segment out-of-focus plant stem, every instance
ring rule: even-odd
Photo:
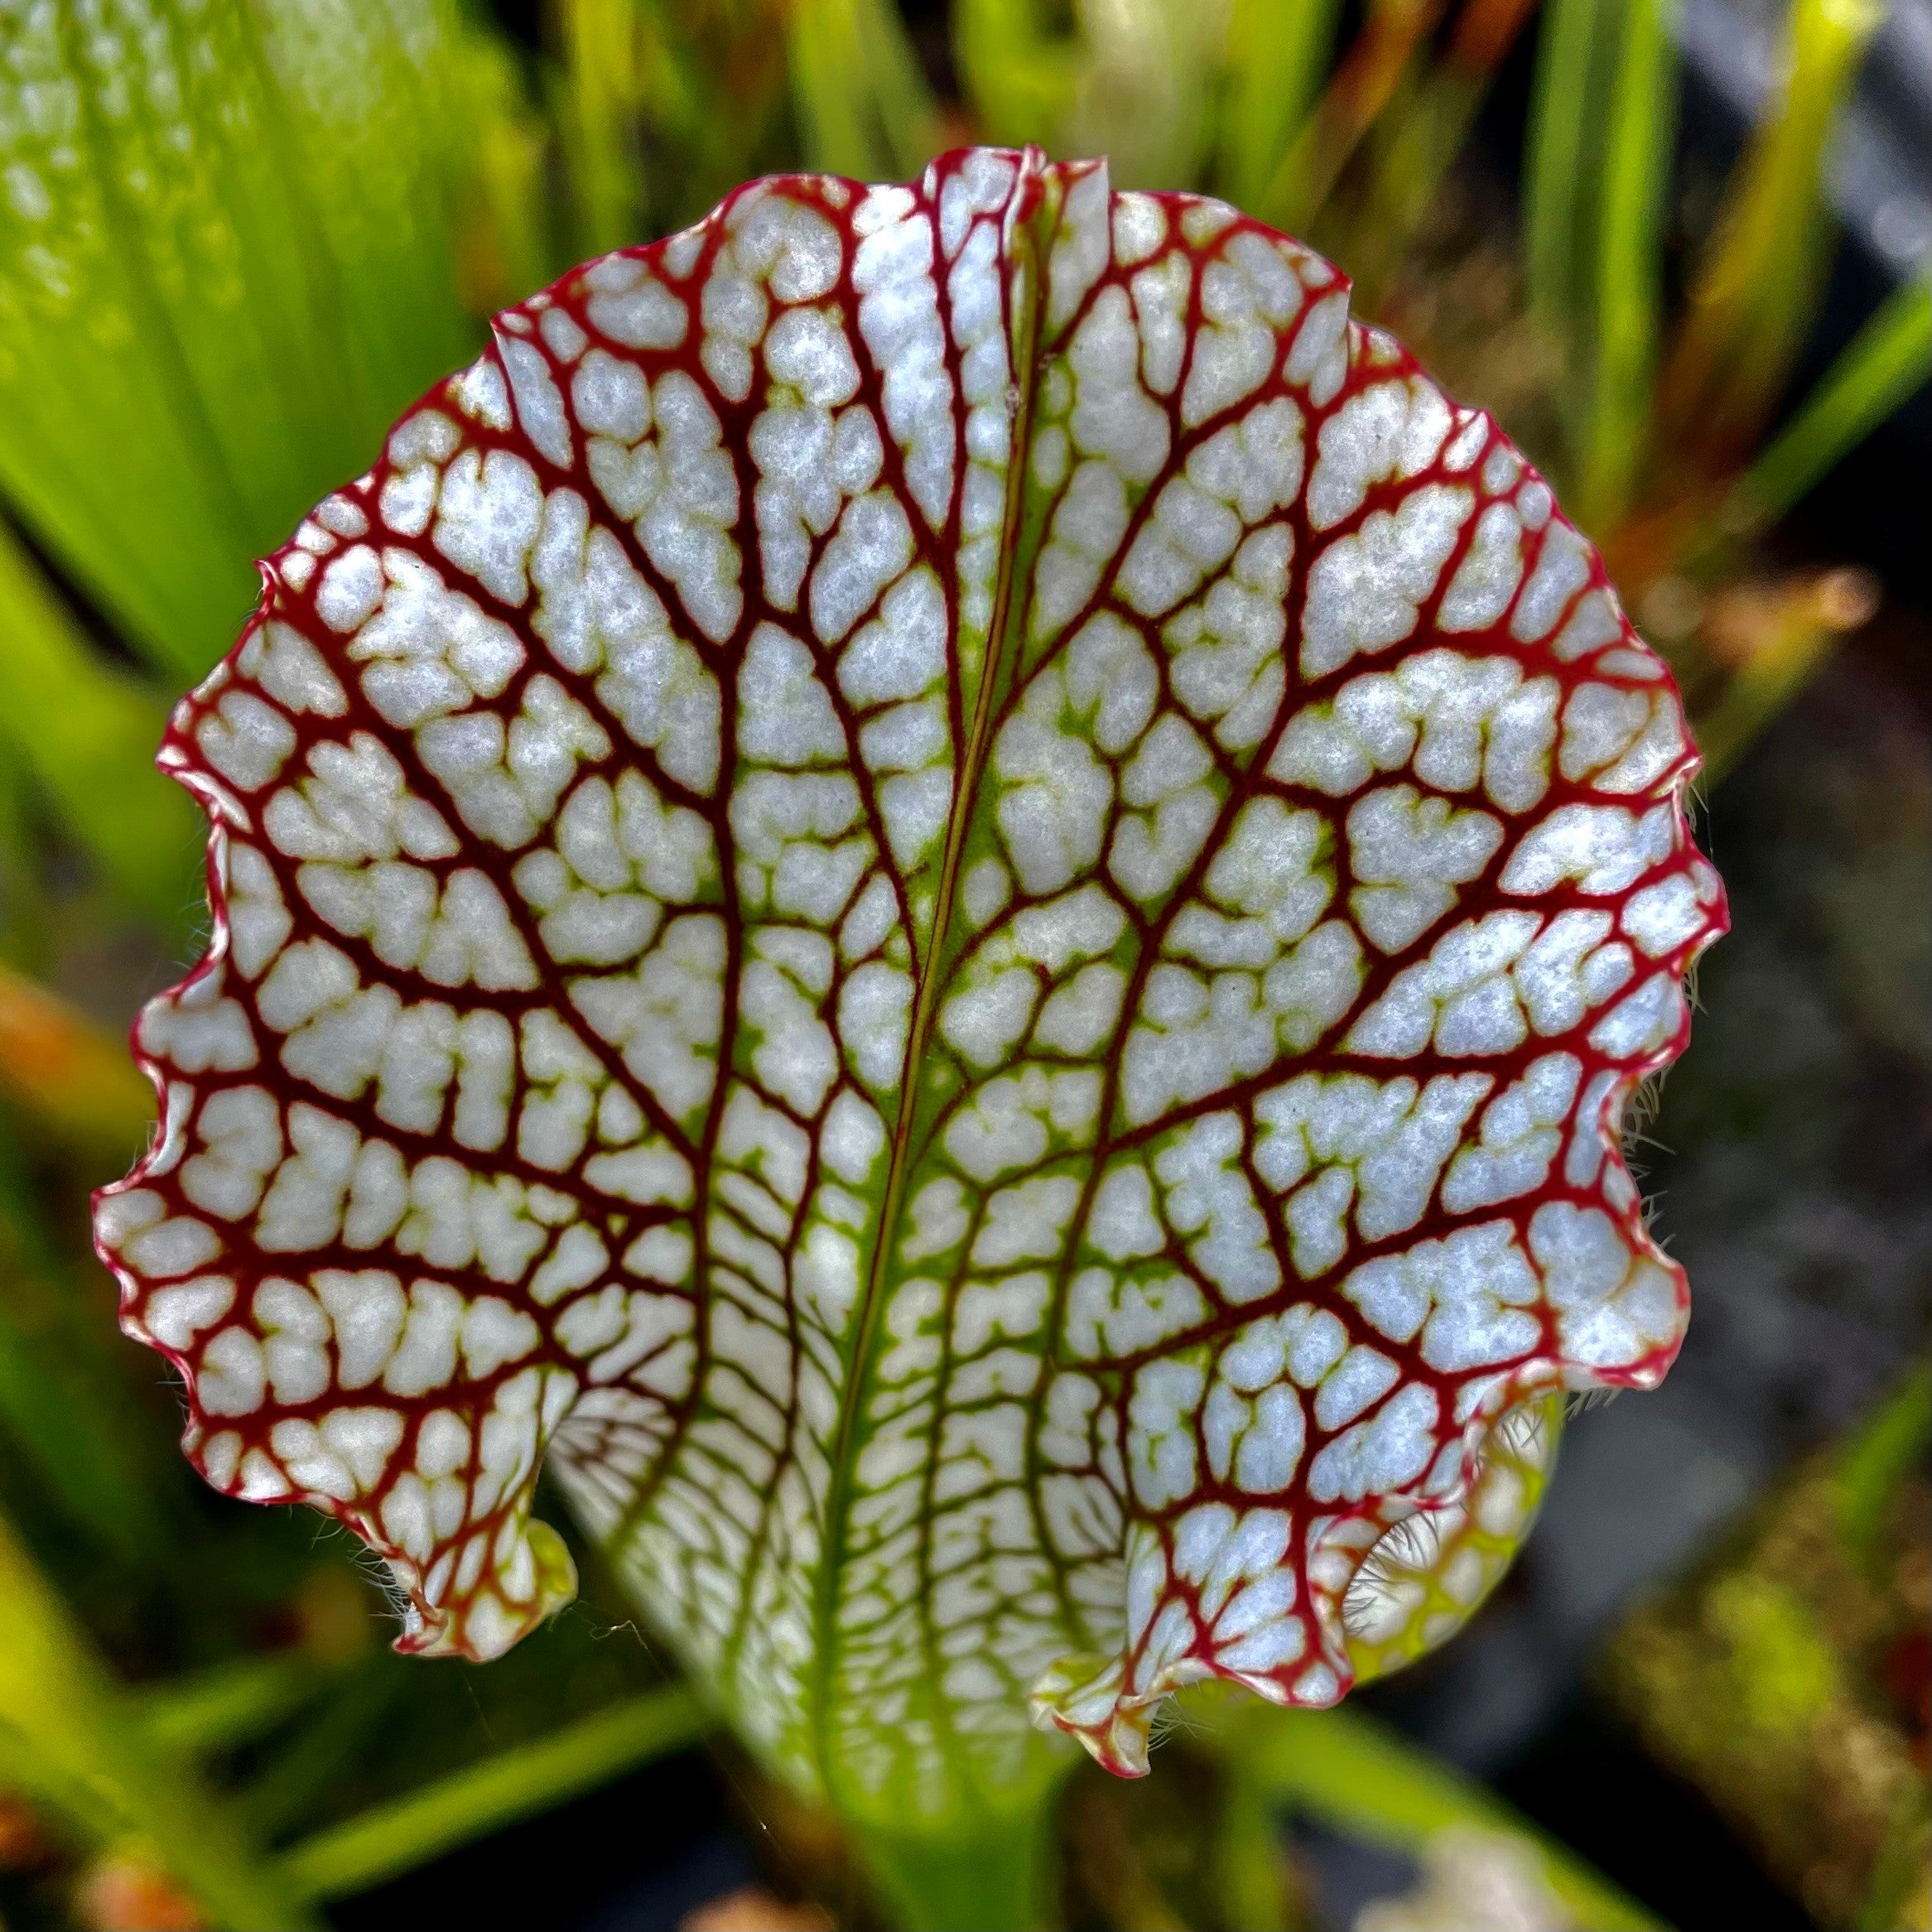
[[[1500,65],[1535,8],[1536,0],[1468,0],[1456,22],[1444,59],[1404,81],[1409,99],[1402,111],[1383,113],[1375,131],[1375,176],[1365,216],[1355,224],[1359,233],[1358,258],[1351,262],[1359,309],[1375,314],[1426,219],[1469,133]]]
[[[279,1867],[290,1890],[306,1900],[320,1901],[363,1890],[523,1818],[536,1815],[696,1741],[711,1724],[709,1716],[686,1689],[673,1686],[622,1703],[532,1743],[513,1748],[306,1839],[283,1855]]]
[[[101,1847],[132,1837],[143,1842],[214,1922],[239,1932],[308,1928],[315,1922],[293,1891],[248,1851],[225,1813],[185,1766],[152,1746],[133,1703],[109,1675],[7,1523],[0,1520],[0,1777],[39,1798]]]
[[[1245,1698],[1197,1692],[1186,1708],[1200,1741],[1225,1753],[1259,1793],[1276,1807],[1299,1810],[1368,1842],[1414,1855],[1433,1835],[1452,1825],[1472,1825],[1524,1840],[1540,1855],[1547,1884],[1591,1932],[1661,1932],[1660,1921],[1507,1806],[1440,1762],[1428,1757],[1376,1722],[1346,1706],[1323,1712],[1281,1710]]]
[[[1442,16],[1443,0],[1376,0],[1366,24],[1274,172],[1253,211],[1262,219],[1294,233],[1305,232],[1359,146],[1395,95],[1419,46]]]
[[[1606,1648],[1597,1679],[1651,1757],[1700,1790],[1819,1926],[1896,1932],[1930,1922],[1921,1909],[1932,1824],[1924,1759],[1925,1594],[1932,1574],[1922,1487],[1932,1400],[1921,1369],[1832,1449],[1791,1474],[1699,1572],[1636,1611]]]
[[[191,801],[152,768],[167,706],[157,689],[107,664],[89,645],[25,548],[0,520],[0,736],[7,754],[29,772],[77,841],[117,890],[142,910],[160,931],[172,936],[190,896],[202,836]]]
[[[94,1277],[95,1296],[84,1294],[68,1260],[49,1239],[4,1117],[0,1117],[0,1428],[36,1482],[37,1500],[52,1505],[90,1545],[135,1570],[161,1563],[166,1553],[166,1519],[149,1484],[127,1416],[105,1385],[93,1326],[99,1322],[100,1342],[111,1347],[112,1289],[104,1277]]]
[[[1279,1809],[1261,1780],[1252,1775],[1238,1756],[1229,1763],[1217,1851],[1226,1922],[1246,1932],[1289,1932],[1289,1920],[1284,1908],[1289,1875],[1286,1852],[1279,1828]]]
[[[457,185],[458,214],[453,240],[458,291],[466,309],[484,316],[524,296],[561,270],[545,199],[546,131],[525,96],[522,75],[507,46],[480,32],[463,35],[455,55],[456,80],[475,137]]]
[[[1077,83],[1078,54],[1073,42],[1048,40],[1043,31],[1038,0],[953,0],[952,26],[954,56],[979,120],[977,137],[1005,142],[1048,142],[1068,111]]]
[[[709,0],[698,6],[671,0],[552,0],[547,10],[559,59],[545,64],[545,96],[562,159],[556,226],[570,244],[562,257],[548,263],[539,282],[584,258],[648,241],[699,216],[733,186],[759,172],[797,164],[797,154],[768,139],[783,118],[788,0]]]
[[[319,1693],[325,1680],[312,1661],[293,1651],[236,1658],[186,1677],[146,1686],[131,1694],[150,1739],[169,1751],[191,1755],[210,1754],[254,1741],[293,1713]]]
[[[558,109],[571,168],[577,221],[576,252],[589,256],[642,240],[640,224],[645,205],[645,185],[635,137],[635,119],[644,94],[640,70],[647,60],[641,43],[658,25],[650,0],[568,0],[555,12],[565,51]]]
[[[915,174],[938,143],[937,110],[893,0],[792,0],[787,21],[795,108],[809,166],[867,181],[897,180]]]
[[[370,1656],[342,1678],[326,1700],[322,1700],[265,1754],[237,1798],[238,1809],[255,1837],[272,1843],[288,1834],[324,1800],[330,1785],[355,1762],[398,1708],[407,1687],[393,1654]]]
[[[1874,1865],[1871,1886],[1857,1920],[1856,1932],[1916,1932],[1916,1927],[1932,1922],[1932,1855],[1929,1855],[1928,1838],[1932,1838],[1932,1820],[1929,1820],[1928,1791],[1922,1786],[1905,1793],[1894,1812],[1888,1833]]]
[[[1332,51],[1339,0],[1300,0],[1284,7],[1278,0],[1234,0],[1227,39],[1227,93],[1221,162],[1226,194],[1235,204],[1258,210],[1265,205],[1278,166],[1316,99]],[[1279,191],[1290,202],[1298,195],[1298,183],[1285,178]]]
[[[1525,167],[1525,258],[1531,311],[1544,330],[1560,341],[1573,336],[1580,318],[1583,287],[1580,248],[1588,195],[1583,161],[1592,117],[1592,78],[1597,50],[1614,12],[1608,0],[1547,0],[1542,10]]]
[[[944,1837],[891,1836],[873,1831],[855,1833],[862,1859],[902,1932],[956,1932],[961,1927],[997,1927],[1014,1932],[1044,1932],[1058,1917],[1054,1900],[1052,1790],[1048,1791],[1029,1809],[1001,1817],[961,1819]]]
[[[1738,552],[1795,504],[1932,375],[1932,278],[1921,276],[1896,289],[1835,360],[1751,468],[1721,494],[1717,485],[1697,489],[1628,517],[1605,537],[1606,559],[1620,581],[1637,587],[1677,571],[1719,579],[1738,568]],[[1696,687],[1712,673],[1742,665],[1755,655],[1735,634],[1713,657],[1678,659],[1701,742],[1709,705]],[[1746,737],[1775,715],[1775,706],[1793,696],[1845,625],[1827,623],[1817,630],[1814,649],[1766,696],[1773,709],[1752,702]],[[1741,599],[1740,609],[1763,609],[1757,586],[1741,585],[1719,600]]]
[[[1878,587],[1866,572],[1839,568],[1783,582],[1737,585],[1716,603],[1703,629],[1708,653],[1731,673],[1714,702],[1699,703],[1693,689],[1693,725],[1709,783],[1721,781],[1770,722],[1786,707],[1843,637],[1867,623],[1877,606]]]
[[[18,1102],[70,1146],[113,1162],[137,1152],[154,1118],[154,1090],[132,1064],[122,1044],[77,1009],[25,976],[0,966],[0,1092]]]
[[[1672,24],[1676,0],[1623,0],[1604,146],[1593,265],[1593,320],[1586,423],[1580,441],[1578,521],[1592,532],[1610,528],[1626,511],[1635,494],[1652,407],[1661,308],[1660,229],[1674,146],[1677,75]]]
[[[1810,319],[1824,255],[1821,166],[1827,141],[1867,46],[1886,12],[1881,0],[1796,0],[1789,14],[1782,97],[1755,133],[1691,291],[1689,310],[1669,359],[1659,398],[1662,428],[1688,435],[1708,468],[1720,475],[1735,466],[1776,402]]]
[[[1841,1531],[1853,1559],[1870,1568],[1886,1559],[1881,1540],[1902,1483],[1924,1460],[1932,1443],[1932,1369],[1916,1367],[1892,1395],[1864,1422],[1840,1453],[1836,1478],[1837,1505]]]
[[[1727,532],[1745,536],[1766,527],[1790,508],[1844,456],[1932,376],[1932,277],[1921,274],[1899,287],[1875,314],[1732,490],[1720,520]]]

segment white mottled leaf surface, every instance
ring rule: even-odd
[[[1669,677],[1629,627],[1593,554],[1487,417],[1448,400],[1393,340],[1348,321],[1347,283],[1319,258],[1210,200],[1111,192],[1103,167],[980,150],[942,157],[914,189],[797,177],[752,185],[686,234],[595,263],[499,319],[494,348],[399,422],[374,469],[325,502],[266,566],[263,602],[234,654],[180,711],[162,756],[211,812],[214,950],[138,1027],[166,1110],[155,1151],[99,1208],[131,1329],[181,1366],[196,1464],[229,1494],[325,1507],[383,1553],[407,1601],[404,1648],[493,1656],[570,1595],[569,1559],[529,1504],[544,1459],[649,1616],[774,1763],[860,1817],[929,1820],[1048,1775],[1063,1731],[1120,1771],[1144,1769],[1149,1710],[1178,1684],[1214,1675],[1309,1707],[1348,1688],[1351,1584],[1419,1563],[1379,1543],[1420,1510],[1496,1571],[1529,1509],[1523,1480],[1472,1494],[1487,1433],[1567,1390],[1655,1384],[1678,1348],[1688,1305],[1616,1149],[1623,1103],[1685,1040],[1684,971],[1724,920],[1681,804],[1695,760]],[[1381,1658],[1400,1648],[1386,1603],[1362,1626]]]

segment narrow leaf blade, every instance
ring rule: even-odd
[[[1525,185],[1525,258],[1530,301],[1544,325],[1559,333],[1574,330],[1586,320],[1579,297],[1584,287],[1577,248],[1587,202],[1583,163],[1592,104],[1592,79],[1604,20],[1613,12],[1605,0],[1551,0],[1540,21],[1531,107]]]
[[[1742,534],[1765,528],[1789,510],[1932,377],[1932,277],[1920,275],[1901,286],[1870,319],[1737,484],[1726,506],[1725,523]]]
[[[709,1727],[708,1717],[687,1690],[672,1687],[624,1701],[539,1740],[500,1752],[371,1812],[351,1818],[291,1847],[279,1860],[280,1875],[295,1897],[319,1903],[369,1888],[521,1820],[535,1816],[691,1743]]]
[[[1590,351],[1587,424],[1581,451],[1580,496],[1587,523],[1607,529],[1630,507],[1635,497],[1652,415],[1662,305],[1661,229],[1674,142],[1677,68],[1672,22],[1675,0],[1622,0],[1610,94],[1592,285],[1594,327]]]

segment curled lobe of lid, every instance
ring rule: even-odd
[[[1530,1505],[1470,1491],[1491,1429],[1562,1390],[1654,1385],[1677,1351],[1689,1304],[1617,1153],[1622,1106],[1686,1041],[1683,975],[1726,918],[1682,808],[1695,759],[1670,678],[1631,629],[1592,551],[1486,414],[1448,401],[1396,342],[1347,320],[1346,282],[1314,254],[1211,200],[1110,192],[1104,167],[984,149],[942,157],[912,189],[799,176],[751,185],[685,234],[593,263],[498,319],[492,346],[402,418],[375,467],[324,502],[263,568],[263,598],[234,650],[176,713],[161,757],[210,812],[212,950],[135,1029],[163,1108],[154,1149],[96,1212],[128,1329],[181,1370],[195,1464],[225,1493],[324,1508],[383,1555],[405,1602],[404,1649],[495,1655],[571,1594],[570,1558],[529,1504],[544,1457],[656,1621],[776,1761],[860,1802],[1029,1762],[1026,1710],[1124,1772],[1144,1769],[1149,1711],[1179,1684],[1219,1675],[1287,1703],[1332,1703],[1351,1678],[1347,1597],[1370,1549],[1417,1510],[1444,1512],[1439,1549],[1492,1576]],[[1431,1614],[1446,1627],[1486,1583],[1462,1578]],[[1377,1657],[1416,1647],[1383,1619]]]

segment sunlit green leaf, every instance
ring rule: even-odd
[[[177,676],[205,670],[255,594],[252,565],[329,483],[363,461],[385,422],[472,340],[455,293],[449,217],[461,124],[445,110],[439,71],[449,52],[449,22],[435,0],[366,8],[347,0],[137,6],[130,0],[86,0],[86,4],[11,8],[0,71],[0,489],[62,563],[142,647]]]

